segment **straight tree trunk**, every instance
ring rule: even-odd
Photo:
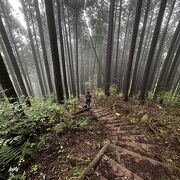
[[[133,60],[135,48],[137,37],[138,30],[139,26],[140,18],[141,14],[142,0],[138,0],[136,9],[136,13],[134,25],[133,32],[132,36],[131,45],[130,51],[128,64],[127,69],[126,76],[124,80],[124,101],[127,101],[128,99],[128,94],[130,82],[131,71]]]
[[[14,104],[14,105],[19,102],[18,97],[12,83],[7,71],[5,64],[2,57],[1,52],[0,55],[0,84],[3,89],[5,94],[8,99],[9,103]],[[17,112],[16,113],[24,115],[24,113],[21,106],[18,106],[18,111],[16,110]]]
[[[49,89],[51,94],[53,91],[52,83],[51,79],[49,66],[48,61],[47,53],[45,44],[43,31],[41,17],[40,13],[39,8],[38,0],[34,0],[34,6],[35,8],[37,21],[39,30],[40,37],[42,50],[43,51],[43,55],[45,66],[47,78]]]
[[[174,34],[171,42],[170,47],[167,54],[165,59],[163,65],[159,78],[157,84],[154,94],[153,98],[156,99],[157,99],[157,97],[160,92],[161,91],[163,90],[165,86],[164,86],[165,84],[164,83],[166,78],[164,77],[167,77],[168,70],[171,63],[171,60],[173,56],[173,52],[174,46],[176,43],[177,38],[180,30],[180,21],[179,21]]]
[[[114,80],[114,83],[117,84],[117,69],[118,63],[119,49],[119,42],[120,32],[121,28],[120,30],[121,26],[121,18],[122,4],[122,0],[120,0],[120,7],[118,21],[118,30],[117,35],[118,33],[117,42],[116,49],[115,64]]]
[[[58,50],[57,39],[55,23],[54,14],[53,5],[52,1],[46,0],[45,1],[45,6],[47,19],[48,25],[49,33],[51,48],[52,59],[53,63],[54,77],[55,81],[55,85],[57,96],[58,103],[63,103],[64,99],[62,83],[62,79],[60,69],[59,55]]]
[[[140,95],[140,99],[142,103],[143,103],[145,99],[145,95],[147,86],[147,81],[151,65],[151,63],[153,59],[154,53],[157,43],[158,38],[160,31],[161,26],[163,17],[165,11],[167,0],[161,0],[161,3],[159,12],[155,28],[153,35],[153,38],[152,39],[150,48],[147,60],[145,67],[145,68],[142,84]]]
[[[12,41],[13,46],[15,50],[16,56],[17,54],[17,59],[19,63],[22,75],[23,75],[26,86],[30,96],[32,96],[32,92],[31,92],[29,84],[26,77],[26,74],[22,65],[20,56],[19,55],[18,49],[17,49],[15,41],[13,36],[12,32],[11,28],[12,29],[7,16],[4,6],[2,2],[0,2],[2,11],[4,15],[6,24],[7,24],[8,29],[11,41]]]
[[[27,100],[26,102],[28,106],[31,106],[31,104],[29,100],[28,99],[29,99],[27,91],[22,78],[21,73],[19,69],[18,65],[16,61],[16,59],[12,50],[12,48],[6,32],[5,30],[1,16],[0,17],[0,28],[1,26],[0,30],[2,37],[4,43],[10,59],[13,67],[16,74],[16,76],[18,80],[20,86],[23,94],[27,99]]]
[[[128,35],[128,30],[130,17],[131,11],[131,4],[130,4],[128,12],[127,24],[126,25],[125,35],[123,47],[121,58],[120,65],[120,70],[119,75],[118,86],[117,90],[118,88],[118,92],[120,92],[120,90],[122,90],[123,73],[122,70],[123,72],[124,59],[126,47],[127,41],[128,37],[127,39]]]
[[[113,26],[114,12],[115,0],[111,0],[110,2],[109,19],[108,35],[107,50],[106,66],[105,83],[105,95],[108,96],[110,95],[109,89],[110,87],[110,78],[111,70],[110,72],[112,57],[112,49],[113,43],[112,45],[113,41]]]
[[[34,23],[35,24],[33,19],[31,9],[29,11],[30,19],[32,23],[32,28],[35,41],[36,49],[37,56],[39,60],[39,65],[41,77],[43,81],[43,85],[45,93],[46,95],[48,92],[47,86],[46,84],[46,80],[44,74],[43,66],[42,61],[40,54],[39,43],[38,45],[37,35],[35,27]],[[29,7],[30,9],[30,5],[29,3]]]
[[[38,63],[38,58],[37,60],[36,52],[34,44],[32,35],[29,23],[27,11],[26,9],[24,0],[21,0],[22,7],[25,19],[28,32],[28,34],[30,41],[32,52],[35,65],[38,77],[39,82],[40,84],[41,90],[43,97],[45,94],[45,92],[42,79]]]
[[[59,28],[59,34],[60,38],[59,41],[60,39],[61,52],[61,56],[62,66],[64,81],[64,85],[66,94],[66,98],[69,98],[68,86],[67,81],[67,77],[66,68],[65,61],[64,46],[63,37],[62,30],[62,26],[61,19],[62,19],[61,15],[60,4],[59,0],[56,0],[57,4],[57,13]]]
[[[143,25],[140,37],[140,41],[139,44],[138,49],[135,60],[135,65],[133,74],[132,78],[132,82],[130,91],[129,95],[130,97],[134,94],[135,86],[134,88],[136,81],[137,71],[140,59],[141,52],[142,46],[144,39],[144,38],[146,27],[148,17],[150,4],[151,0],[147,0],[147,2],[145,14],[144,18]]]
[[[75,43],[76,57],[76,78],[77,88],[77,92],[78,100],[80,98],[79,89],[79,70],[78,55],[78,23],[77,25],[78,21],[78,10],[79,0],[77,0],[76,8],[75,23]]]
[[[3,54],[6,60],[7,66],[9,70],[12,80],[13,84],[14,82],[15,89],[17,93],[17,95],[21,96],[22,94],[22,93],[17,80],[16,77],[14,70],[8,55],[6,51],[5,47],[0,37],[0,43]]]
[[[62,18],[64,22],[64,29],[65,33],[64,31],[66,41],[64,42],[66,42],[67,50],[68,60],[69,64],[70,74],[72,85],[72,91],[73,97],[76,97],[75,79],[74,76],[74,68],[73,59],[72,48],[71,37],[70,26],[68,27],[68,31],[67,29],[66,18],[65,20],[64,5],[62,1],[62,14],[63,18]],[[68,19],[69,17],[69,11],[68,13]],[[69,41],[67,40],[69,39]],[[69,38],[68,37],[69,35]]]
[[[162,52],[163,47],[165,38],[166,36],[169,24],[173,11],[176,1],[177,0],[173,0],[172,4],[171,5],[170,10],[168,14],[168,18],[166,22],[166,25],[163,31],[159,45],[156,55],[154,59],[153,66],[151,67],[149,79],[149,89],[150,89],[152,85],[155,78],[155,76],[157,72],[157,70],[160,65],[160,59]]]
[[[173,79],[172,76],[174,73],[172,72],[176,72],[178,69],[180,62],[180,43],[179,43],[176,53],[171,66],[168,74],[167,77],[165,84],[165,89],[166,91],[170,91],[172,84]]]

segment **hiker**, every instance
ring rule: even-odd
[[[90,92],[87,92],[85,96],[87,108],[91,106],[91,100],[92,96],[91,96]]]

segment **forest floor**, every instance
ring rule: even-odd
[[[113,144],[109,149],[104,160],[101,163],[99,167],[105,176],[123,179],[132,179],[136,176],[136,180],[140,178],[147,179],[180,179],[180,154],[179,156],[180,148],[180,111],[178,106],[162,105],[157,104],[157,102],[149,101],[142,105],[140,105],[138,101],[130,99],[128,102],[124,102],[121,97],[114,96],[109,97],[96,97],[95,100],[96,107],[104,107],[99,109],[94,110],[94,113],[106,126],[110,131],[110,137],[112,140]]]
[[[34,152],[24,165],[21,171],[25,171],[28,179],[64,179],[62,180],[68,179],[75,178],[83,175],[85,167],[87,167],[94,157],[102,147],[106,139],[107,135],[106,131],[96,117],[91,113],[93,112],[89,111],[76,118],[71,121],[71,118],[67,119],[58,120],[59,127],[63,127],[63,129],[55,133],[50,130],[48,134],[44,134],[43,137],[49,137],[44,139],[46,139],[47,148],[42,151]]]
[[[50,128],[48,133],[42,135],[46,148],[40,151],[34,152],[26,162],[21,170],[22,174],[25,170],[28,179],[57,179],[61,180],[70,179],[76,179],[83,175],[85,169],[100,150],[106,140],[110,139],[112,143],[110,147],[97,168],[86,178],[89,179],[169,179],[176,179],[180,178],[180,114],[179,107],[160,105],[155,102],[149,101],[143,105],[139,105],[139,102],[135,100],[130,100],[124,103],[121,97],[116,96],[106,97],[97,97],[94,98],[92,110],[86,112],[74,119],[66,118],[58,119],[56,129]]]

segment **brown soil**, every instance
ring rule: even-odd
[[[103,145],[105,139],[106,141],[107,133],[103,125],[99,122],[97,118],[93,116],[91,112],[88,112],[84,114],[88,120],[89,124],[88,125],[87,130],[82,130],[66,129],[59,135],[50,133],[48,136],[52,136],[52,141],[51,139],[50,145],[48,149],[42,151],[36,152],[29,159],[26,164],[21,171],[26,170],[28,175],[28,179],[38,180],[41,179],[49,179],[54,180],[59,179],[63,180],[78,176],[81,170],[85,169],[101,148]],[[37,171],[33,172],[31,171],[32,165],[37,165],[38,167]],[[76,119],[73,120],[76,121]]]
[[[112,128],[109,126],[112,132],[116,131],[117,141],[117,146],[119,141],[121,142],[120,146],[132,151],[140,154],[154,159],[163,163],[165,167],[161,168],[150,167],[153,166],[145,161],[140,161],[137,163],[134,158],[129,155],[121,155],[121,160],[126,167],[141,177],[146,179],[150,178],[151,179],[166,178],[175,179],[180,178],[180,158],[179,154],[180,150],[180,120],[179,107],[175,107],[164,105],[160,105],[155,102],[149,101],[144,104],[145,105],[140,105],[138,101],[130,99],[128,102],[124,102],[120,97],[114,96],[110,97],[100,98],[96,97],[95,105],[101,107],[106,107],[104,114],[108,112],[118,116],[116,116],[116,121],[120,120],[120,123],[113,122],[113,120],[104,124],[110,124]],[[147,143],[155,146],[151,150],[151,154],[147,151],[142,148],[134,148],[128,145],[123,144],[122,142],[128,142]],[[122,127],[119,131],[113,127]],[[149,118],[142,119],[145,114]],[[100,115],[103,116],[102,110]],[[133,130],[136,129],[136,131]]]

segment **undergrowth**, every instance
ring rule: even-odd
[[[17,114],[15,116],[12,105],[5,101],[0,101],[0,179],[15,179],[19,178],[16,174],[25,161],[26,158],[30,156],[32,152],[36,149],[47,148],[50,140],[48,136],[43,136],[44,133],[48,132],[54,124],[62,118],[67,116],[75,110],[76,99],[71,99],[67,101],[62,105],[59,105],[54,102],[54,96],[50,94],[50,96],[43,100],[35,98],[30,99],[32,106],[28,108],[22,98],[20,101],[25,114],[25,117]]]

